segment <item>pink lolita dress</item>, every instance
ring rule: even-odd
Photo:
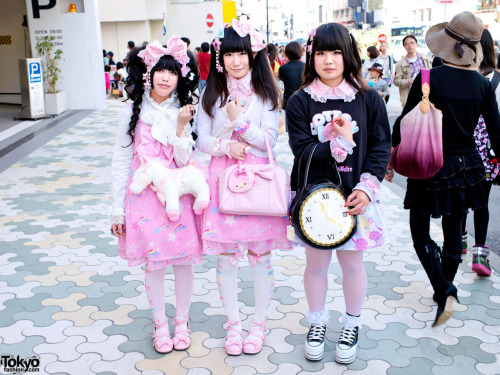
[[[224,108],[219,109],[219,103],[215,105],[214,119],[210,118],[199,105],[197,149],[212,155],[209,167],[210,205],[204,212],[202,226],[203,254],[235,253],[235,257],[243,257],[243,253],[250,250],[259,255],[274,249],[290,249],[291,245],[287,239],[286,232],[288,217],[281,217],[226,214],[219,212],[219,204],[217,180],[218,175],[225,169],[239,161],[230,157],[228,153],[229,143],[240,141],[245,141],[252,147],[247,154],[245,164],[265,164],[269,163],[265,147],[262,143],[264,134],[270,141],[271,145],[275,143],[278,135],[278,111],[269,111],[269,103],[265,103],[256,96],[251,84],[251,71],[244,78],[237,80],[227,75],[229,93],[231,97],[245,102],[237,121],[242,127],[247,126],[252,129],[253,133],[247,130],[242,134],[234,129],[234,124],[230,121]],[[250,140],[259,138],[261,143],[259,149]]]
[[[135,170],[141,165],[141,156],[163,160],[169,168],[179,168],[178,163],[184,166],[190,157],[194,143],[191,137],[191,126],[187,124],[181,137],[176,136],[176,121],[179,105],[175,96],[159,104],[150,99],[149,90],[144,94],[141,108],[140,119],[135,130],[133,147],[122,148],[130,143],[130,138],[126,133],[132,112],[131,107],[125,108],[120,127],[113,162],[113,181],[120,185],[120,177],[114,178],[123,168],[121,160],[127,157],[124,152],[134,153],[128,159],[132,158],[128,168],[126,168],[126,190],[124,202],[124,209],[126,228],[126,236],[118,240],[119,255],[131,266],[145,264],[149,270],[161,269],[169,265],[185,265],[198,263],[202,261],[200,236],[199,231],[201,217],[196,216],[193,211],[194,196],[186,194],[180,198],[181,215],[179,221],[171,222],[167,216],[165,209],[149,185],[139,194],[135,195],[128,189]],[[115,223],[121,207],[120,191],[124,191],[124,186],[113,186],[113,215]]]

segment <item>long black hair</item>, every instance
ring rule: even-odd
[[[341,50],[344,64],[343,78],[363,96],[365,91],[369,89],[364,82],[364,79],[361,72],[362,62],[358,50],[357,44],[353,36],[349,34],[348,29],[342,25],[335,23],[327,23],[318,27],[312,41],[308,38],[306,57],[306,63],[304,72],[302,89],[311,84],[315,78],[319,77],[314,65],[314,56],[317,51],[332,51]],[[309,53],[309,48],[312,44],[311,50]]]
[[[224,38],[222,39],[219,54],[219,66],[224,67],[223,57],[225,53],[236,52],[246,52],[248,56],[250,68],[252,69],[252,83],[254,91],[264,102],[269,101],[272,103],[272,111],[278,108],[281,93],[273,77],[271,70],[270,65],[265,49],[260,50],[254,57],[251,47],[250,36],[240,37],[232,27],[224,28]],[[225,74],[219,73],[216,69],[216,65],[217,53],[212,43],[211,48],[211,53],[210,68],[206,84],[202,101],[202,106],[206,113],[212,118],[214,117],[213,109],[218,99],[221,101],[220,109],[224,106],[229,96]]]
[[[493,39],[489,30],[483,29],[482,35],[480,40],[480,44],[482,48],[483,54],[483,59],[479,68],[482,74],[488,74],[492,71],[497,69],[496,62],[496,58]]]
[[[133,100],[133,111],[127,134],[131,136],[133,143],[135,129],[139,118],[143,97],[145,90],[143,78],[143,74],[147,72],[146,66],[142,60],[138,55],[140,51],[145,49],[145,47],[133,49],[127,67],[128,76],[125,90],[129,99]],[[192,58],[187,65],[192,69],[184,78],[181,72],[182,65],[169,55],[164,55],[151,70],[150,75],[151,84],[153,90],[153,79],[155,72],[165,70],[176,72],[178,76],[178,82],[175,91],[181,106],[189,104],[193,104],[194,98],[197,97],[194,93],[198,86],[199,78],[196,67],[196,63]]]

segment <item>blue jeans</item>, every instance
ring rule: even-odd
[[[199,83],[200,88],[200,92],[202,91],[206,83],[206,80],[200,80]]]

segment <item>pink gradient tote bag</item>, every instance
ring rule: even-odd
[[[442,112],[434,107],[434,105],[429,101],[430,85],[430,71],[422,68],[421,72],[423,97],[419,104],[403,117],[400,127],[401,131],[401,143],[392,151],[391,158],[391,164],[396,172],[404,176],[414,179],[430,179],[440,170],[443,164],[442,125]]]
[[[284,216],[288,216],[288,209],[291,196],[290,187],[290,178],[287,172],[281,167],[274,162],[272,150],[267,137],[265,137],[269,160],[269,164],[247,164],[240,162],[227,168],[218,175],[219,211],[226,214],[245,215]]]

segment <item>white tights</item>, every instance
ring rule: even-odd
[[[328,269],[331,261],[332,251],[315,249],[310,247],[306,247],[306,266],[304,276],[304,284],[306,296],[309,307],[308,320],[312,323],[326,323],[328,320],[323,313],[325,309],[326,297],[328,286]],[[343,278],[343,289],[346,307],[346,312],[351,316],[360,316],[367,289],[367,278],[363,263],[363,253],[360,251],[352,251],[340,250],[336,252],[342,270]]]
[[[165,284],[164,282],[165,268],[155,270],[146,270],[145,281],[146,292],[153,315],[155,326],[165,321]],[[181,320],[187,316],[193,290],[194,278],[194,274],[192,265],[172,265],[175,278],[176,319]]]

